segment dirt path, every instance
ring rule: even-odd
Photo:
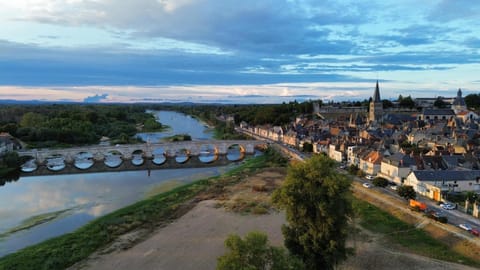
[[[283,237],[281,233],[281,226],[285,221],[284,213],[272,211],[265,215],[240,214],[230,211],[237,209],[244,211],[245,201],[256,201],[254,205],[265,204],[269,192],[283,180],[284,172],[277,170],[263,171],[235,186],[226,189],[224,194],[215,200],[202,201],[186,214],[174,222],[158,230],[145,240],[126,250],[113,248],[113,252],[101,255],[97,253],[85,261],[70,269],[138,269],[173,270],[177,269],[188,270],[208,270],[215,269],[217,258],[225,252],[224,241],[228,235],[234,233],[243,235],[252,230],[261,231],[268,234],[270,242],[274,245],[281,246],[283,242]],[[449,270],[474,269],[465,266],[431,259],[390,249],[379,237],[362,229],[355,242],[356,255],[348,259],[339,269],[349,270],[364,269],[387,269],[391,270],[416,269],[428,270],[441,269]]]
[[[119,251],[89,259],[87,263],[82,265],[81,269],[97,269],[108,270],[127,269],[158,270],[162,269],[203,270],[215,269],[217,257],[221,256],[225,251],[223,243],[228,235],[234,233],[243,235],[252,230],[267,232],[271,243],[279,246],[283,241],[280,228],[285,218],[281,213],[253,216],[236,214],[217,207],[217,203],[211,200],[200,202],[196,207],[175,222],[160,230],[143,242],[127,250]]]

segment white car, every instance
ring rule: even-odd
[[[371,175],[367,175],[366,178],[366,179],[371,180],[375,179],[373,178],[375,177]]]
[[[396,191],[398,188],[398,186],[396,185],[389,185],[389,188],[392,190]]]
[[[463,229],[467,231],[471,231],[472,229],[472,228],[469,224],[463,223],[464,224],[459,224],[458,226]]]
[[[446,210],[454,210],[456,207],[456,205],[451,203],[443,203],[439,205],[441,206],[439,207],[441,207]]]
[[[367,183],[363,183],[363,185],[362,183],[363,187],[367,188],[371,188],[371,184]]]

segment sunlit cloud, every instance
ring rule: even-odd
[[[4,88],[20,87],[23,91],[0,92],[0,99],[27,99],[80,101],[101,96],[100,102],[131,102],[139,100],[216,101],[228,97],[249,97],[243,101],[254,102],[253,96],[289,97],[304,96],[335,98],[362,98],[370,96],[364,92],[365,84],[372,84],[378,79],[384,82],[385,98],[407,90],[420,95],[429,91],[449,91],[460,88],[473,92],[478,91],[477,76],[479,69],[480,3],[465,0],[455,1],[375,0],[367,2],[350,0],[302,1],[281,0],[247,1],[185,0],[19,0],[0,2],[0,81]],[[349,84],[349,91],[334,92],[342,83]],[[316,82],[326,86],[320,89],[315,87]],[[313,88],[305,94],[305,86]],[[172,96],[172,91],[178,91],[179,95]],[[41,96],[35,89],[45,91]]]

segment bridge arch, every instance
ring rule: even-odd
[[[245,157],[245,153],[246,151],[244,146],[240,144],[232,144],[227,147],[227,151],[226,156],[228,160],[232,161],[236,161],[241,160]]]
[[[121,152],[115,149],[113,149],[104,154],[104,163],[107,167],[114,168],[119,167],[123,162],[122,156],[123,158],[123,156]]]
[[[211,163],[217,160],[218,159],[219,151],[217,147],[215,145],[211,144],[201,144],[198,150],[198,158],[200,162],[205,163]]]
[[[187,149],[183,148],[181,149],[177,149],[175,152],[175,161],[180,164],[186,163],[189,160],[190,156],[190,151]]]
[[[131,163],[136,166],[140,166],[141,165],[145,162],[145,158],[144,157],[145,155],[143,150],[141,149],[136,149],[138,150],[134,150],[131,155],[132,156]]]
[[[22,160],[24,160],[24,161],[20,168],[22,172],[32,172],[36,170],[37,170],[38,166],[35,157],[30,155],[25,155],[21,156]]]
[[[152,163],[156,165],[161,165],[165,163],[167,159],[165,150],[161,147],[153,149],[152,154]]]
[[[94,164],[94,156],[91,152],[83,151],[82,151],[75,154],[73,160],[73,165],[77,168],[83,170],[85,170],[91,168]]]
[[[65,161],[66,163],[66,158],[62,154],[56,153],[46,156],[45,161],[47,169],[51,170],[52,171],[59,171],[63,170],[66,166]]]

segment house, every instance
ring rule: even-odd
[[[455,113],[454,110],[450,109],[424,109],[421,114],[418,115],[418,120],[447,120],[451,119],[455,117]]]
[[[329,147],[328,156],[332,159],[338,162],[343,162],[344,158],[342,157],[344,156],[342,152],[341,153],[340,148],[338,145],[330,144]]]
[[[397,184],[401,185],[410,172],[417,169],[417,160],[413,156],[401,153],[396,153],[392,155],[383,158],[381,162],[380,171],[377,176],[384,178]]]
[[[370,151],[363,157],[360,160],[359,168],[364,172],[371,175],[375,175],[380,171],[381,163],[383,156],[381,152],[377,151]]]
[[[458,192],[467,191],[480,192],[480,170],[455,170],[433,171],[428,170],[421,171],[417,170],[411,172],[404,181],[404,184],[412,186],[417,193],[437,201],[442,201],[444,193],[453,192]]]
[[[10,152],[17,148],[20,148],[16,144],[14,137],[12,136],[8,133],[3,132],[1,133],[0,134],[0,155],[4,155],[5,153]]]

